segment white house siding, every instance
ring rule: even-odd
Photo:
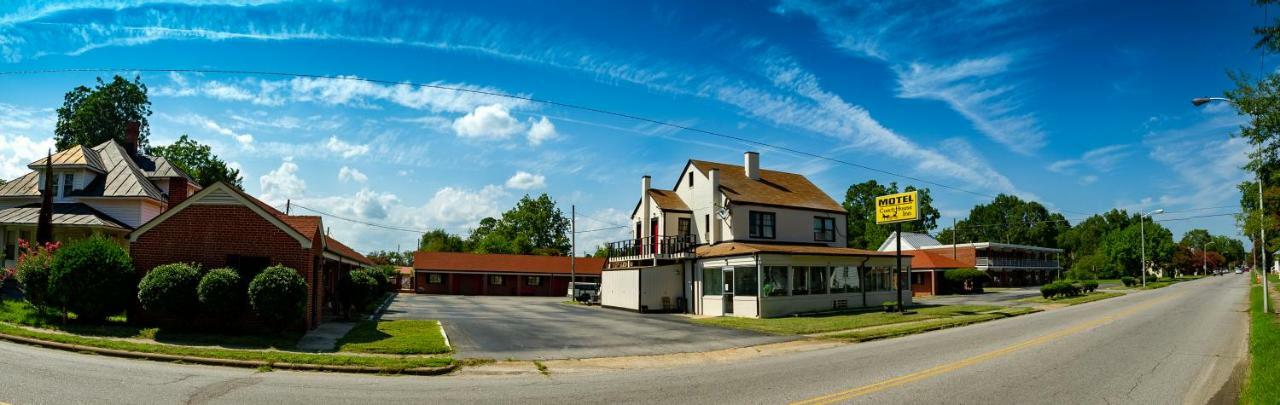
[[[145,223],[158,216],[163,212],[165,206],[160,203],[150,200],[145,200],[141,207],[141,224]]]
[[[701,303],[700,310],[702,315],[713,316],[724,316],[724,303],[722,295],[703,295],[704,277],[704,269],[711,269],[720,270],[726,267],[733,267],[735,272],[744,271],[758,272],[755,256],[747,255],[739,256],[698,260],[694,267],[694,278],[699,281],[696,284],[695,296],[700,298]],[[740,297],[734,296],[734,316],[755,316],[756,308],[755,297]],[[757,292],[759,289],[757,276]]]
[[[618,270],[607,270],[602,272],[601,289],[601,306],[635,310],[639,310],[640,295],[639,290],[639,269],[620,269]]]
[[[676,306],[682,294],[681,264],[670,265],[640,268],[640,281],[642,294],[640,298],[640,305],[645,307],[647,311],[664,311],[663,298],[667,299],[672,309],[680,310]]]
[[[143,213],[146,203],[142,199],[130,198],[113,199],[109,198],[99,198],[95,199],[86,199],[80,201],[132,227],[136,228],[145,222]]]
[[[733,240],[746,242],[758,241],[809,243],[823,243],[828,246],[839,247],[846,247],[846,215],[830,212],[744,204],[732,205],[732,214],[731,218],[733,233],[725,233],[726,237],[732,236]],[[750,211],[770,212],[775,214],[775,239],[750,238],[749,222]],[[834,219],[835,227],[835,240],[831,242],[816,241],[814,237],[813,226],[814,217],[828,217]]]
[[[760,297],[764,290],[757,285],[757,296],[734,296],[732,316],[755,317],[775,317],[798,313],[828,311],[835,307],[836,301],[843,300],[846,307],[850,308],[879,306],[886,301],[896,301],[896,290],[828,294],[824,293],[804,295]],[[839,266],[892,267],[895,263],[893,257],[813,256],[777,254],[761,254],[758,262],[754,255],[699,260],[695,266],[695,278],[701,282],[704,269],[720,269],[733,266],[735,271],[757,271],[756,283],[763,283],[764,277],[759,272],[760,266],[812,266],[835,267]],[[710,316],[723,316],[723,295],[702,295],[701,284],[695,284],[701,305],[700,314]],[[903,297],[906,304],[911,304],[910,290],[904,290]],[[904,257],[904,268],[909,268],[909,257]]]

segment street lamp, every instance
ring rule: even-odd
[[[1202,261],[1203,275],[1208,275],[1207,268],[1207,246],[1213,244],[1215,241],[1210,241],[1203,244],[1202,249]]]
[[[1146,283],[1146,274],[1145,243],[1145,232],[1144,227],[1146,218],[1164,213],[1164,209],[1158,209],[1145,214],[1140,217],[1140,232],[1141,260],[1140,267],[1142,286],[1145,287]]]
[[[1263,180],[1261,174],[1262,167],[1260,163],[1257,174],[1258,190],[1258,203],[1259,225],[1260,236],[1259,245],[1260,263],[1262,267],[1262,284],[1265,298],[1268,290],[1268,268],[1266,260],[1266,245],[1265,228],[1264,224],[1265,220],[1263,201]],[[1235,104],[1232,100],[1221,97],[1200,97],[1191,99],[1192,104],[1197,107],[1216,101],[1220,101]],[[1263,312],[1268,312],[1269,306],[1268,299],[1262,299]],[[1259,159],[1261,159],[1261,145],[1259,145]]]

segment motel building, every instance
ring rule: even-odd
[[[486,254],[455,252],[429,252],[419,251],[414,254],[412,287],[414,292],[425,294],[521,296],[567,296],[570,279],[574,278],[578,282],[599,283],[601,271],[605,262],[602,258],[573,258],[566,256],[547,256],[504,254]]]
[[[984,271],[991,277],[988,287],[1015,287],[1040,285],[1054,280],[1061,270],[1059,259],[1063,249],[1024,245],[990,242],[978,242],[958,244],[944,244],[927,234],[902,232],[902,254],[914,256],[911,274],[911,289],[917,297],[952,293],[951,287],[945,282],[944,275],[947,270],[963,268],[972,268]],[[896,235],[891,233],[877,250],[888,253],[896,251]]]
[[[603,306],[641,312],[676,312],[710,316],[777,317],[791,314],[879,306],[886,301],[898,301],[894,286],[895,253],[846,248],[846,210],[801,174],[761,169],[759,153],[746,152],[742,166],[690,159],[676,175],[671,189],[652,188],[650,175],[642,177],[640,199],[632,213],[632,239],[607,244],[608,262],[602,273],[601,293]],[[903,268],[909,268],[911,257],[903,255]],[[910,304],[910,292],[904,292],[903,302]]]

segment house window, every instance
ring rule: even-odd
[[[749,221],[750,237],[754,238],[775,239],[775,214],[770,212],[749,211]]]
[[[861,287],[857,267],[849,266],[834,267],[830,279],[830,293],[844,293],[861,292]]]
[[[539,286],[542,284],[541,281],[541,277],[539,276],[527,276],[526,279],[526,284],[529,286]]]
[[[443,279],[442,274],[434,273],[430,273],[432,274],[428,274],[428,278],[427,282],[430,284],[443,284]]]
[[[766,266],[764,269],[764,278],[763,288],[765,296],[784,296],[788,295],[787,270],[789,269],[785,266]]]
[[[688,187],[692,188],[694,184],[694,175],[692,171],[688,173]]]
[[[489,277],[489,284],[491,285],[498,286],[503,285],[504,279],[504,277],[500,275],[492,275],[490,276]]]
[[[709,233],[710,229],[710,219],[709,213],[708,215],[704,215],[704,232],[705,232]]]
[[[721,295],[724,293],[723,274],[723,270],[720,268],[709,268],[703,268],[703,295]]]
[[[828,217],[814,217],[813,223],[814,237],[814,241],[830,242],[835,242],[834,218]]]
[[[67,173],[62,175],[62,181],[58,188],[59,192],[58,197],[60,198],[65,197],[70,195],[72,191],[74,183],[74,174]]]
[[[753,267],[740,267],[734,269],[733,273],[734,277],[735,296],[757,296],[758,285],[757,282],[757,268]]]
[[[682,236],[687,236],[692,234],[691,226],[691,218],[678,218],[678,231],[677,235]]]

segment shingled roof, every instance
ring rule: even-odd
[[[77,146],[53,155],[54,167],[82,167],[101,173],[82,189],[73,191],[69,196],[74,197],[138,197],[166,201],[164,193],[150,181],[150,177],[172,177],[175,173],[189,179],[191,178],[163,159],[139,155],[131,156],[125,148],[113,140],[109,140],[92,148]],[[40,196],[38,184],[39,175],[37,171],[33,171],[0,187],[0,197],[36,197]],[[42,167],[46,158],[41,158],[27,166],[34,169]],[[153,171],[149,172],[139,167],[140,162]],[[151,175],[162,171],[167,175],[157,176]]]
[[[845,214],[844,208],[804,176],[799,174],[760,169],[760,180],[747,178],[743,166],[737,165],[697,160],[690,160],[689,163],[705,175],[710,169],[717,169],[720,174],[720,188],[726,198],[731,202],[800,208],[833,212]]]

